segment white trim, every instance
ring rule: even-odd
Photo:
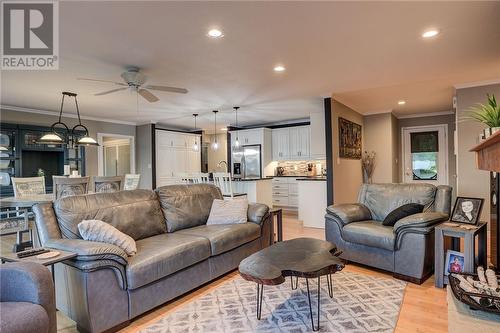
[[[482,81],[470,82],[466,83],[456,84],[454,86],[455,89],[460,89],[471,88],[475,87],[491,85],[496,84],[500,84],[500,78],[496,79]]]
[[[103,137],[115,137],[127,139],[130,139],[131,154],[130,155],[130,173],[135,175],[135,149],[136,151],[135,142],[135,136],[118,134],[106,133],[97,133],[97,141],[99,145],[98,147],[98,175],[103,177],[104,173],[104,163],[103,159],[104,155],[103,144]]]
[[[7,111],[9,110],[22,112],[39,114],[55,116],[57,117],[59,116],[59,112],[29,108],[15,106],[0,104],[0,108]],[[85,120],[89,120],[101,122],[106,122],[118,124],[131,125],[136,126],[136,122],[131,122],[120,120],[88,116],[81,115],[80,118]],[[75,114],[66,113],[62,112],[62,117],[69,118],[77,118],[79,117]]]
[[[424,113],[417,114],[401,115],[396,115],[398,114],[394,115],[399,119],[415,118],[426,117],[438,116],[445,115],[455,114],[455,112],[453,111],[441,111],[443,112]]]
[[[363,116],[365,116],[381,114],[393,113],[394,114],[392,109],[384,109],[386,110],[371,111],[363,113],[356,111],[359,113]]]
[[[448,144],[449,146],[448,139],[448,124],[438,124],[434,125],[414,126],[402,127],[401,130],[401,170],[400,168],[401,174],[401,182],[404,183],[405,181],[405,176],[404,172],[406,162],[405,155],[405,130],[420,130],[424,131],[426,130],[444,129],[444,136],[445,134],[444,143],[444,151],[445,159],[444,157],[445,169],[445,177],[446,185],[449,185],[449,163],[448,158],[449,160]]]

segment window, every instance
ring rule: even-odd
[[[438,131],[432,131],[428,132],[421,132],[411,133],[411,157],[413,176],[413,180],[437,180],[438,172],[438,154],[439,150],[438,141]]]

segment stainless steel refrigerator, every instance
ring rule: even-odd
[[[233,177],[237,178],[248,179],[257,178],[261,178],[261,145],[245,145],[236,151],[233,151],[232,157],[233,161]]]

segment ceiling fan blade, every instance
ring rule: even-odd
[[[165,86],[152,85],[148,85],[143,87],[152,90],[163,91],[167,92],[180,93],[184,94],[188,93],[188,90],[184,88],[171,87]]]
[[[77,80],[91,81],[98,82],[112,83],[118,85],[124,86],[128,86],[127,84],[123,83],[116,82],[108,80],[93,79],[87,78],[77,78]]]
[[[113,89],[111,90],[102,92],[94,94],[95,96],[99,96],[108,94],[119,91],[126,90],[127,88],[128,87],[125,87],[121,88]]]
[[[145,89],[140,89],[139,88],[138,93],[149,102],[157,102],[159,99],[153,94],[147,90]]]

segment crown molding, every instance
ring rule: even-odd
[[[37,109],[22,107],[0,104],[0,109],[4,110],[8,110],[22,112],[39,114],[46,115],[54,116],[58,117],[60,112],[57,112],[46,110]],[[104,118],[87,116],[82,116],[81,114],[80,118],[86,120],[111,123],[136,126],[137,124],[134,122]],[[69,118],[73,118],[77,119],[78,118],[77,114],[72,114],[63,112],[61,117]]]
[[[371,111],[363,113],[357,112],[359,113],[363,116],[368,116],[382,114],[393,113],[393,110],[391,109],[387,109],[385,110]]]
[[[441,112],[425,113],[421,113],[405,115],[394,115],[399,119],[413,118],[428,117],[455,114],[455,112],[453,111],[443,111]]]
[[[495,79],[483,81],[470,82],[466,83],[456,84],[454,86],[455,89],[461,89],[477,87],[491,85],[496,84],[500,84],[500,78],[496,79]]]

